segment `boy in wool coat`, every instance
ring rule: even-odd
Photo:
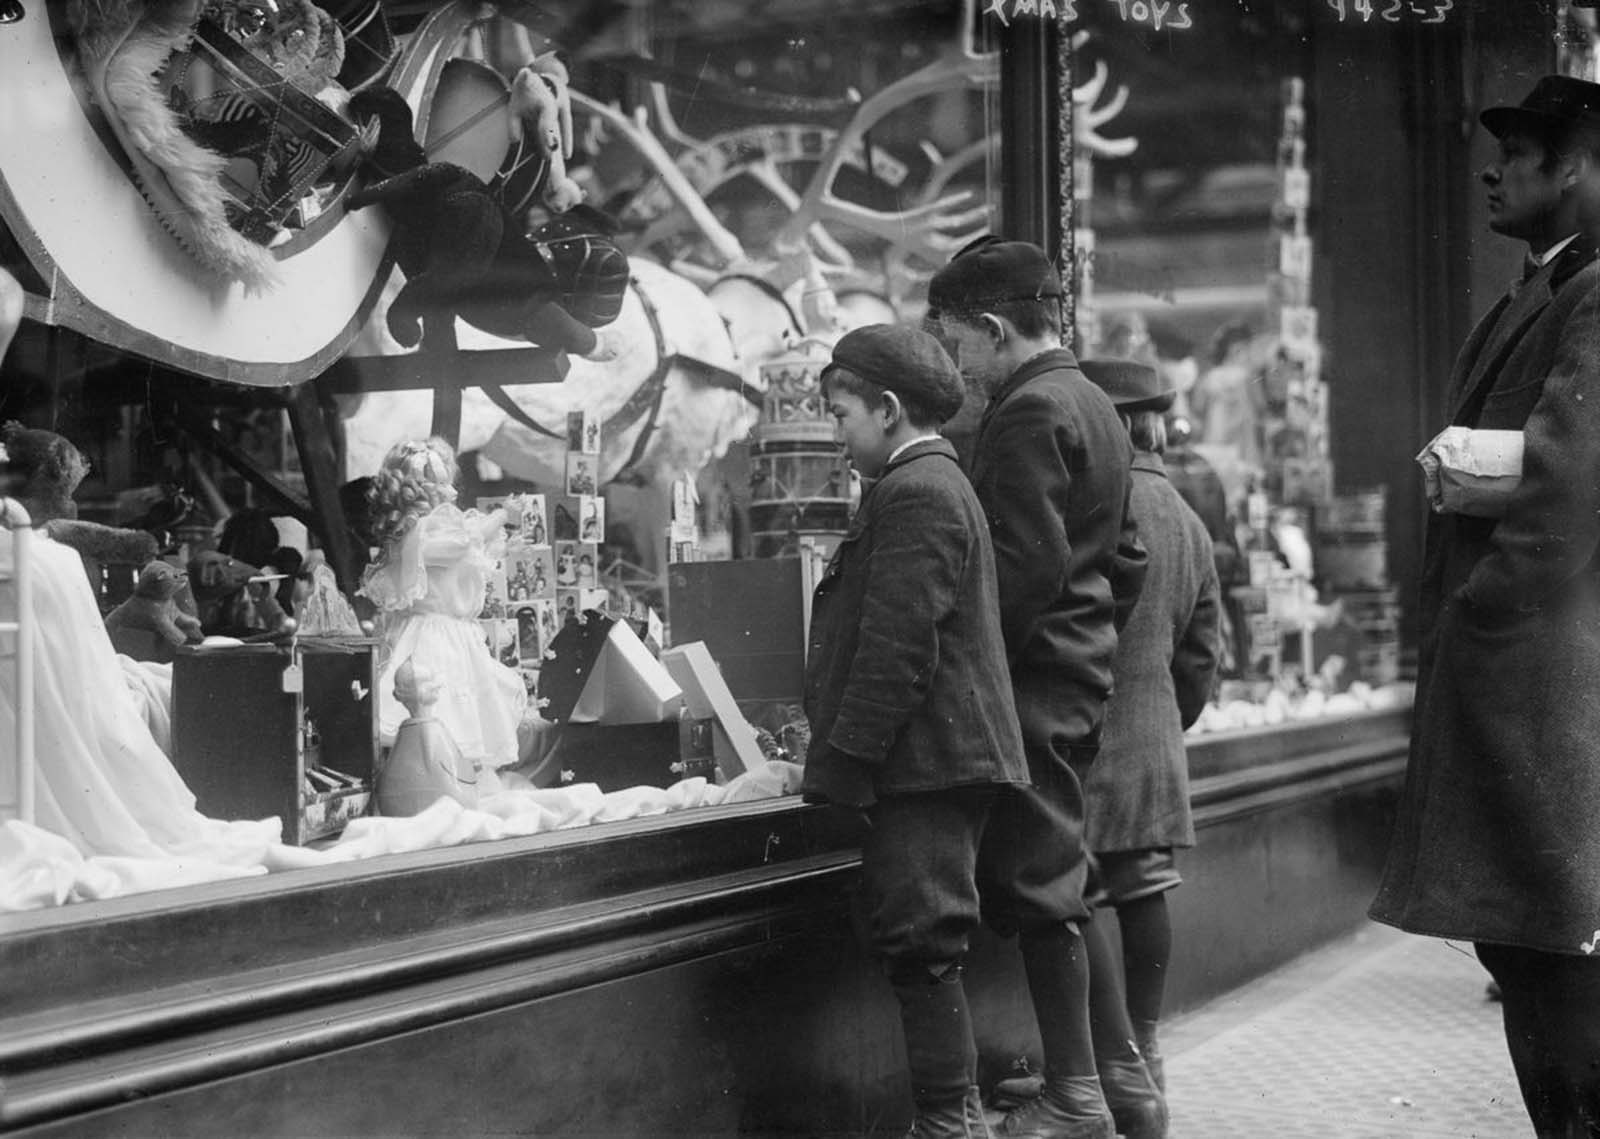
[[[806,797],[862,810],[871,825],[863,844],[862,898],[871,949],[884,964],[900,1005],[916,1112],[911,1134],[920,1138],[988,1135],[975,1085],[977,1056],[961,972],[970,934],[980,921],[977,856],[992,803],[1003,786],[1026,784],[1027,769],[1006,667],[992,548],[978,498],[937,428],[960,408],[964,390],[954,364],[931,335],[906,327],[873,324],[841,337],[822,377],[823,394],[849,458],[871,485],[814,594],[804,699],[812,731],[803,787]]]

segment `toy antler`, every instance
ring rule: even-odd
[[[1126,85],[1120,85],[1115,94],[1105,103],[1096,108],[1108,80],[1109,70],[1104,61],[1096,60],[1094,76],[1073,90],[1073,102],[1078,109],[1075,119],[1075,138],[1077,143],[1099,157],[1125,157],[1137,149],[1138,139],[1128,138],[1110,140],[1099,133],[1099,128],[1121,113],[1127,102],[1129,91]],[[1082,33],[1072,41],[1074,48],[1080,47],[1085,37]]]
[[[570,93],[573,105],[596,117],[629,141],[659,177],[661,184],[683,212],[704,234],[717,253],[731,263],[744,259],[745,253],[737,237],[720,223],[648,126],[649,116],[646,107],[636,108],[631,119],[614,106],[603,104],[575,90]]]
[[[970,18],[964,21],[959,44],[931,63],[863,100],[849,123],[838,133],[775,242],[780,245],[798,243],[818,222],[835,222],[877,236],[894,245],[937,263],[982,231],[989,209],[985,203],[961,210],[974,196],[965,190],[897,211],[882,211],[845,201],[833,193],[833,184],[848,155],[861,145],[866,132],[892,112],[928,95],[994,82],[999,74],[997,54],[976,52]]]

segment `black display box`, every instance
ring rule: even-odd
[[[298,845],[339,833],[350,820],[365,813],[371,798],[378,746],[376,675],[378,642],[368,639],[306,639],[293,645],[241,645],[212,648],[180,647],[173,663],[172,757],[175,767],[196,796],[198,809],[207,816],[224,819],[281,818],[285,842]]]

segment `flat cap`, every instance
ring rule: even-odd
[[[985,306],[1004,301],[1062,297],[1064,293],[1060,276],[1042,248],[1029,242],[1009,241],[991,235],[973,241],[956,253],[950,262],[933,276],[929,289],[929,307],[941,311],[966,312],[981,311]]]
[[[906,325],[872,324],[859,327],[843,335],[834,346],[830,363],[823,371],[824,382],[829,371],[839,367],[903,397],[914,398],[936,414],[940,423],[950,419],[961,409],[965,396],[965,389],[957,367],[936,338],[920,329]]]
[[[1108,394],[1118,411],[1167,411],[1175,401],[1176,389],[1155,367],[1134,360],[1105,358],[1080,360],[1079,367],[1090,380]]]

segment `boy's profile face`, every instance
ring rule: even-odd
[[[827,409],[834,420],[836,440],[843,444],[847,457],[863,477],[874,478],[880,474],[892,450],[881,404],[870,406],[858,395],[833,386],[827,392]]]

